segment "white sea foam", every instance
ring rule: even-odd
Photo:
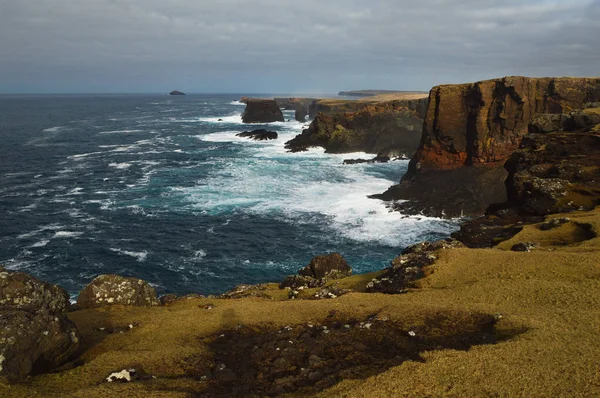
[[[56,223],[55,224],[51,224],[43,226],[35,230],[31,231],[27,233],[21,234],[17,236],[17,239],[26,239],[31,238],[39,234],[43,233],[47,231],[54,231],[62,229],[66,227],[60,224]]]
[[[37,242],[30,246],[30,247],[34,248],[45,247],[50,241],[45,239]]]
[[[44,132],[57,132],[66,127],[62,126],[57,126],[55,127],[47,128],[42,131]]]
[[[242,106],[246,106],[246,104],[238,100],[236,100],[231,102],[230,101],[230,105]]]
[[[237,113],[233,115],[214,117],[200,117],[195,121],[211,123],[236,124],[243,124],[242,119],[242,115],[241,113]]]
[[[143,262],[146,260],[148,253],[147,251],[138,252],[134,251],[130,251],[117,248],[110,248],[110,251],[123,255],[129,256],[134,258],[139,262]]]
[[[116,163],[112,162],[114,163],[109,163],[108,166],[111,167],[118,169],[127,169],[133,165],[130,163]]]
[[[57,231],[52,238],[70,238],[77,237],[83,235],[83,232],[73,231]]]
[[[97,134],[111,134],[128,133],[138,133],[143,132],[146,130],[141,130],[133,129],[131,130],[123,130],[105,131],[100,132]]]

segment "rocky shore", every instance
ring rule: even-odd
[[[600,79],[546,79],[504,78],[475,84],[434,88],[417,155],[411,160],[410,184],[415,187],[426,172],[441,184],[436,192],[421,186],[434,200],[457,204],[444,190],[462,182],[468,195],[461,200],[492,200],[477,193],[482,181],[490,181],[489,190],[503,188],[501,200],[473,206],[473,214],[484,207],[486,215],[465,222],[453,238],[416,244],[403,250],[383,271],[353,276],[351,265],[338,253],[322,254],[281,282],[240,286],[217,297],[167,295],[159,298],[147,281],[113,275],[98,276],[81,292],[75,306],[70,305],[65,290],[22,273],[0,268],[0,396],[173,396],[177,397],[288,396],[600,396],[598,308],[600,301],[600,105],[594,101]],[[380,104],[364,107],[348,119],[367,120],[375,114],[356,115],[364,111],[392,112],[390,105]],[[336,120],[334,115],[321,114],[318,120]],[[485,170],[470,181],[470,173]],[[414,200],[411,206],[422,206],[425,202]],[[415,112],[404,106],[399,112]],[[490,170],[500,170],[492,179]]]

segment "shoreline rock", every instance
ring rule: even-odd
[[[102,307],[114,305],[149,306],[160,305],[155,290],[146,282],[140,279],[120,276],[111,274],[109,275],[101,275],[97,277],[81,291],[77,300],[77,304],[80,309],[85,309]]]
[[[245,110],[242,116],[242,121],[245,123],[260,123],[283,122],[284,118],[283,114],[276,101],[268,99],[259,99],[249,98],[245,100],[246,106]]]
[[[278,133],[273,131],[268,131],[265,129],[256,129],[258,130],[248,131],[236,134],[236,136],[248,138],[257,141],[269,140],[273,140],[278,138]]]

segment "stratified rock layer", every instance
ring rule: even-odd
[[[245,99],[246,107],[242,117],[243,123],[260,123],[283,122],[284,118],[283,114],[276,101],[268,99],[258,99],[248,98],[250,99]]]
[[[145,281],[135,278],[129,278],[116,275],[101,275],[96,278],[81,291],[77,301],[78,306],[82,309],[102,307],[112,305],[150,306],[159,304],[155,290]]]
[[[506,77],[497,79],[458,85],[444,85],[435,87],[430,91],[429,103],[420,145],[401,184],[385,195],[385,199],[407,199],[413,201],[412,207],[416,210],[427,209],[426,214],[441,215],[443,208],[446,216],[453,216],[481,214],[490,203],[503,202],[506,198],[504,191],[498,188],[503,178],[498,178],[498,174],[503,172],[502,165],[519,145],[523,136],[528,133],[528,125],[538,113],[562,114],[583,107],[585,103],[600,100],[600,78],[542,78]],[[464,181],[473,188],[451,187],[445,193],[443,188],[447,181],[453,179],[453,174],[448,171],[475,167],[482,166],[491,172],[465,173],[472,174],[474,179]],[[437,204],[431,197],[430,192],[423,188],[420,193],[414,189],[423,186],[440,186]],[[447,196],[454,197],[456,205],[448,206]],[[560,123],[560,116],[558,121],[549,120],[552,123]],[[478,187],[486,187],[483,191]]]
[[[0,376],[6,376],[11,379],[21,379],[32,373],[42,373],[50,371],[65,363],[79,348],[80,337],[76,327],[65,315],[70,306],[68,293],[60,287],[43,282],[24,273],[7,271],[0,267]]]

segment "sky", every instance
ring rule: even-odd
[[[121,93],[166,92],[176,89],[191,93],[335,93],[341,90],[368,89],[427,90],[438,84],[467,82],[509,75],[544,76],[600,76],[600,0],[517,1],[465,0],[190,0],[0,0],[0,93]]]

